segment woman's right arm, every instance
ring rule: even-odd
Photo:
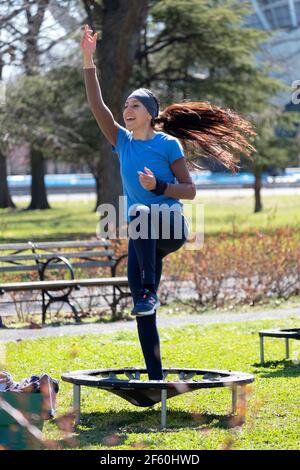
[[[87,97],[90,108],[97,122],[99,127],[104,135],[111,144],[115,146],[117,142],[117,136],[119,124],[115,120],[110,110],[106,105],[103,100],[100,85],[97,77],[95,64],[93,62],[93,54],[96,48],[97,32],[92,36],[89,35],[90,30],[88,25],[85,25],[84,34],[81,43],[81,48],[83,52],[84,64],[84,78]]]

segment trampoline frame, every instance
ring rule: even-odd
[[[157,403],[161,402],[161,429],[167,428],[167,399],[185,393],[201,389],[223,387],[230,387],[232,392],[232,414],[236,414],[238,400],[245,400],[246,397],[245,390],[246,385],[254,381],[254,375],[235,371],[181,368],[173,368],[163,369],[163,380],[140,380],[140,374],[147,374],[147,370],[143,368],[120,368],[116,369],[107,369],[81,370],[65,373],[61,375],[62,380],[73,384],[73,408],[75,415],[75,424],[79,424],[81,416],[81,387],[85,386],[102,389],[117,394],[131,403],[138,406],[152,406]],[[157,395],[152,405],[146,405],[134,403],[135,400],[129,395],[131,391],[151,392]],[[178,374],[179,380],[166,381],[167,376],[171,374]],[[117,378],[117,374],[126,374],[127,380]],[[191,380],[198,375],[203,377],[199,380]],[[156,393],[157,389],[160,393]]]
[[[268,337],[283,338],[285,339],[285,359],[289,359],[290,355],[290,351],[289,342],[290,339],[300,340],[300,328],[285,328],[283,329],[275,329],[265,330],[259,331],[260,347],[260,364],[263,365],[265,364],[264,355],[264,337]]]

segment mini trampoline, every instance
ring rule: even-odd
[[[285,358],[288,359],[290,355],[289,340],[292,339],[300,340],[300,328],[292,328],[288,329],[275,329],[265,330],[259,331],[260,345],[260,362],[263,366],[264,362],[264,337],[268,337],[285,338]]]
[[[223,370],[210,370],[183,368],[176,369],[176,368],[163,369],[163,380],[141,380],[143,374],[148,377],[146,369],[138,368],[124,368],[122,369],[109,369],[81,370],[65,373],[61,376],[62,380],[73,384],[73,404],[76,424],[80,423],[80,413],[81,387],[85,386],[99,388],[110,392],[121,397],[134,405],[141,407],[148,407],[161,402],[161,427],[165,429],[167,421],[167,408],[166,403],[167,399],[177,396],[177,395],[201,389],[221,387],[230,387],[232,392],[232,413],[236,413],[238,397],[245,397],[245,386],[254,381],[254,376],[246,373]]]

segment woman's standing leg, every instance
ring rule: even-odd
[[[161,356],[159,335],[158,333],[156,319],[156,311],[153,315],[136,317],[139,337],[145,360],[148,373],[150,380],[162,380],[163,378]],[[155,292],[157,292],[159,287],[163,266],[163,259],[166,255],[179,249],[185,242],[185,237],[180,239],[174,239],[174,219],[171,218],[171,228],[170,239],[161,240],[161,234],[160,232],[158,241],[157,239],[155,265]],[[137,258],[135,263],[138,264]]]
[[[162,365],[160,347],[160,341],[156,321],[156,310],[154,314],[142,317],[136,317],[138,333],[140,342],[142,349],[144,357],[149,378],[149,380],[163,380]]]
[[[161,355],[159,333],[158,334],[157,324],[156,309],[155,313],[151,315],[142,317],[136,317],[139,337],[144,356],[149,377],[150,380],[163,380]],[[156,273],[155,292],[157,292],[162,272],[162,257],[157,253],[156,256]]]
[[[152,315],[141,317],[136,317],[139,337],[150,381],[151,380],[162,380],[163,376],[162,372],[162,368],[159,336],[156,323],[156,311]],[[177,250],[184,244],[186,238],[178,239],[174,239],[174,213],[171,219],[171,236],[169,240],[162,240],[159,232],[159,238],[156,242],[155,264],[155,292],[157,292],[161,277],[163,264],[162,260],[167,254]],[[142,266],[137,255],[136,244],[129,237],[128,248],[128,275],[129,285],[133,298],[134,306],[138,299],[140,290],[143,285],[143,281],[141,273]]]
[[[163,378],[162,373],[162,367],[160,351],[160,343],[156,320],[156,311],[154,314],[143,317],[136,317],[138,333],[140,342],[144,357],[149,378],[149,380],[160,380]],[[142,287],[142,279],[140,267],[133,242],[133,240],[129,238],[128,245],[128,268],[127,270],[129,286],[132,294],[134,305],[135,305],[138,299],[140,290]]]

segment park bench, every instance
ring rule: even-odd
[[[120,300],[131,295],[130,291],[122,289],[128,287],[128,281],[127,276],[117,276],[117,270],[121,261],[128,255],[126,254],[116,257],[111,241],[104,239],[91,241],[79,241],[33,242],[14,244],[0,244],[0,296],[9,292],[32,291],[36,290],[42,293],[42,323],[45,323],[47,310],[53,302],[64,302],[69,305],[77,323],[79,319],[78,312],[70,296],[73,290],[93,286],[101,287],[112,286],[112,299],[109,303],[114,318]],[[30,274],[35,273],[37,280],[28,280],[20,282],[4,282],[2,277],[17,273]],[[82,271],[86,272],[88,268],[109,268],[110,277],[105,276],[88,278],[82,275]],[[0,313],[0,327],[4,325]]]

